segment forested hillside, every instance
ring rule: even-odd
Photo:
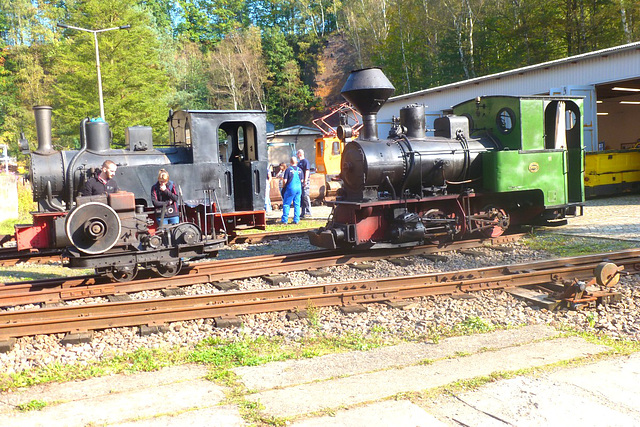
[[[349,69],[370,66],[382,66],[399,94],[559,58],[640,40],[640,2],[633,0],[354,0],[349,2],[337,0],[78,0],[60,1],[0,0],[0,143],[9,144],[12,155],[18,155],[17,140],[21,130],[34,145],[32,105],[54,106],[54,145],[59,148],[77,148],[80,118],[100,116],[93,34],[55,26],[62,23],[88,29],[101,29],[130,25],[130,29],[98,33],[106,120],[110,123],[116,144],[123,144],[125,127],[136,124],[153,126],[159,142],[167,137],[166,121],[168,109],[265,109],[276,127],[308,123],[326,107],[340,101],[338,93]]]

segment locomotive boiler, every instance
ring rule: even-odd
[[[69,267],[93,268],[118,280],[128,280],[134,277],[139,267],[147,267],[166,277],[179,272],[184,259],[213,254],[226,243],[226,238],[238,228],[256,227],[264,229],[266,223],[264,207],[267,166],[266,133],[266,114],[262,111],[171,111],[169,116],[170,140],[167,145],[154,146],[151,127],[135,126],[126,129],[125,148],[112,148],[109,124],[101,120],[83,119],[80,124],[80,149],[59,151],[52,148],[51,124],[52,108],[34,107],[38,141],[38,148],[30,154],[27,141],[22,138],[21,147],[31,158],[30,177],[38,210],[33,215],[34,224],[16,226],[16,238],[19,250],[64,248]],[[176,225],[155,227],[150,189],[160,168],[166,169],[180,190],[181,222]],[[122,192],[99,196],[82,197],[78,195],[87,180],[96,173],[106,159],[117,164],[116,179]]]
[[[578,213],[584,200],[582,172],[581,98],[482,96],[455,106],[451,113],[436,119],[431,136],[426,133],[424,106],[413,104],[401,109],[386,139],[379,139],[377,132],[376,114],[395,89],[379,68],[352,71],[341,93],[363,116],[363,126],[357,139],[353,139],[348,125],[338,128],[338,136],[346,143],[341,159],[341,178],[344,184],[336,201],[327,203],[333,206],[332,216],[326,226],[308,233],[312,244],[326,248],[347,247],[370,248],[415,245],[426,241],[441,242],[476,232],[495,237],[503,233],[510,225],[562,220]]]

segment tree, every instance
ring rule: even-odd
[[[208,86],[209,82],[209,70],[205,56],[197,43],[187,40],[184,40],[173,43],[167,54],[171,59],[167,61],[166,67],[170,77],[170,81],[174,89],[173,95],[169,100],[169,106],[174,109],[209,109],[211,104]]]
[[[11,155],[20,157],[17,141],[22,130],[35,148],[35,136],[34,117],[31,110],[34,105],[51,104],[51,91],[54,79],[50,69],[56,55],[57,37],[53,29],[53,23],[60,12],[56,7],[47,3],[37,6],[29,0],[1,0],[0,5],[0,20],[3,69],[2,84],[2,118],[0,126],[0,134],[3,141],[9,145]]]
[[[287,126],[299,122],[304,118],[309,118],[311,109],[317,105],[317,101],[308,85],[304,84],[300,78],[300,68],[295,59],[293,50],[286,40],[283,34],[276,28],[265,30],[263,37],[263,51],[268,72],[267,93],[268,119],[278,126]]]
[[[262,110],[265,108],[263,87],[266,80],[264,62],[262,56],[262,47],[259,29],[251,27],[246,30],[238,30],[231,33],[220,42],[209,56],[211,79],[209,86],[212,94],[216,100],[216,108],[247,109],[258,109]]]
[[[109,28],[130,24],[132,29],[125,31],[109,31],[98,35],[105,107],[105,118],[114,133],[115,146],[123,144],[125,127],[133,125],[148,125],[153,127],[155,139],[166,137],[167,102],[170,96],[167,75],[160,65],[158,41],[151,26],[150,13],[131,5],[127,0],[88,0],[75,4],[76,8],[69,10],[66,22],[75,26],[92,29]],[[65,30],[66,41],[60,50],[54,69],[58,79],[55,85],[57,120],[60,134],[66,146],[72,146],[77,140],[79,122],[85,116],[99,116],[99,108],[93,34],[71,30]]]
[[[177,33],[186,37],[192,41],[202,43],[205,49],[210,49],[232,31],[239,27],[245,27],[249,25],[249,15],[247,5],[245,0],[178,0],[179,7],[181,14],[181,21],[177,27]]]

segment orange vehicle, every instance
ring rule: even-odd
[[[313,124],[322,131],[323,136],[315,140],[316,148],[316,174],[324,175],[324,191],[323,198],[331,197],[335,197],[336,192],[342,185],[339,177],[341,165],[340,162],[344,144],[337,136],[336,129],[339,124],[348,124],[352,128],[353,138],[356,138],[362,125],[361,116],[349,103],[343,103],[338,106],[333,108],[331,112],[324,116],[317,119],[313,120]],[[317,178],[317,182],[321,181]]]
[[[323,136],[315,140],[315,157],[316,171],[310,175],[310,199],[313,204],[322,204],[327,198],[334,199],[337,191],[343,186],[339,176],[341,166],[340,162],[345,143],[338,138],[336,129],[339,124],[348,124],[352,129],[353,138],[356,138],[362,125],[361,116],[349,103],[344,103],[332,108],[331,112],[319,118],[313,120],[313,124],[322,132]],[[270,186],[270,195],[272,206],[276,208],[281,208],[282,201],[278,179],[272,179]]]

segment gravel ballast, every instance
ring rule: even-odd
[[[171,323],[166,333],[141,336],[137,327],[95,331],[91,343],[71,345],[61,345],[63,334],[18,338],[13,349],[0,355],[0,365],[4,373],[13,373],[57,363],[64,364],[86,364],[119,354],[132,352],[141,348],[191,348],[203,338],[276,337],[289,341],[320,334],[337,335],[352,333],[376,336],[393,340],[399,336],[432,339],[463,324],[472,329],[476,326],[505,327],[539,324],[605,334],[615,339],[640,340],[640,315],[637,308],[640,303],[640,287],[638,275],[622,277],[617,289],[622,295],[621,302],[584,311],[549,311],[530,304],[503,291],[481,291],[466,299],[444,296],[416,298],[405,308],[392,308],[384,304],[368,304],[366,313],[342,314],[337,307],[315,308],[317,315],[313,323],[306,319],[288,320],[284,312],[242,316],[244,324],[241,328],[217,329],[211,319],[204,319]],[[410,264],[404,268],[386,261],[375,262],[372,269],[362,270],[347,266],[327,268],[331,275],[327,277],[314,277],[303,272],[286,273],[290,281],[282,286],[294,286],[378,277],[386,277],[477,268],[551,258],[550,254],[540,251],[532,251],[522,244],[515,243],[503,246],[507,251],[486,247],[473,251],[481,253],[475,256],[458,253],[442,253],[447,260],[434,262],[424,257],[409,257]],[[271,242],[254,245],[235,245],[220,253],[220,258],[260,255],[266,253],[291,253],[313,249],[305,239],[293,239],[285,242]],[[241,290],[268,288],[267,284],[261,277],[237,281]],[[219,291],[211,284],[201,284],[184,288],[187,294],[200,294]],[[131,295],[136,299],[161,297],[159,291],[151,291]],[[101,300],[97,298],[90,301],[79,300],[68,303],[77,304]]]

